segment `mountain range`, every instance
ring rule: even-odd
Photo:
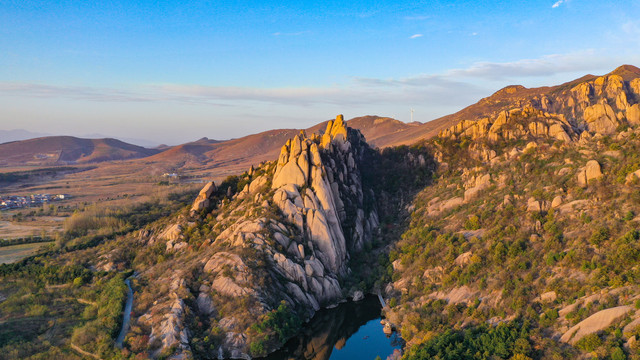
[[[626,64],[603,76],[588,75],[561,85],[531,89],[511,85],[456,113],[422,125],[369,115],[345,121],[342,115],[306,130],[275,130],[227,141],[201,140],[165,149],[138,149],[109,140],[115,160],[140,168],[171,162],[175,168],[233,169],[247,167],[222,181],[210,181],[196,194],[176,194],[111,210],[99,206],[73,210],[55,245],[49,251],[0,268],[1,321],[0,352],[16,359],[29,356],[62,358],[75,353],[96,358],[261,358],[283,346],[319,311],[370,292],[382,298],[385,329],[398,331],[405,343],[403,359],[632,359],[640,357],[640,109],[640,69]],[[41,153],[51,152],[60,161],[90,162],[111,152],[86,143],[81,151],[56,151],[57,141],[48,147],[38,145]],[[129,283],[135,290],[130,326],[121,349],[114,346]],[[326,347],[308,343],[301,351],[306,359],[327,359]]]
[[[156,148],[144,148],[113,139],[86,139],[70,137],[51,136],[0,144],[0,163],[6,166],[67,164],[142,159],[147,163],[159,163],[170,164],[176,168],[192,165],[196,165],[202,168],[218,168],[231,165],[246,166],[268,160],[276,156],[282,143],[297,133],[300,129],[279,129],[246,136],[241,138],[221,141],[204,138],[196,141],[175,146]],[[360,130],[372,146],[382,148],[401,145],[407,145],[436,136],[441,131],[459,123],[463,120],[474,121],[524,102],[534,105],[544,111],[554,111],[554,107],[549,107],[550,99],[561,96],[570,89],[580,84],[594,80],[598,76],[586,75],[581,78],[557,86],[534,88],[526,88],[522,86],[508,86],[488,97],[455,113],[424,123],[415,122],[408,124],[388,117],[370,116],[357,117],[347,121],[348,126]],[[623,65],[609,74],[619,76],[622,81],[634,80],[640,72],[635,66]],[[326,121],[304,130],[309,133],[318,132],[326,126]],[[637,83],[628,85],[633,88]],[[565,116],[573,115],[567,112]]]

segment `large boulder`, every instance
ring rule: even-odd
[[[579,185],[584,187],[588,185],[591,180],[597,180],[603,177],[600,164],[595,160],[591,160],[587,162],[586,166],[578,171],[577,176],[577,181]]]
[[[603,175],[601,171],[601,167],[599,163],[595,160],[591,160],[587,162],[585,169],[585,173],[587,182],[591,181],[592,180],[600,179]]]
[[[615,112],[609,104],[605,103],[598,103],[584,109],[584,119],[587,123],[587,126],[590,131],[604,135],[610,135],[615,133],[617,128],[619,125]]]
[[[574,326],[564,333],[560,340],[567,343],[574,344],[584,337],[588,335],[605,329],[612,325],[628,313],[634,309],[630,306],[619,306],[612,308],[602,310],[590,316]]]
[[[199,193],[191,208],[191,213],[194,214],[198,211],[207,207],[211,204],[209,199],[212,193],[216,190],[216,184],[212,181],[207,183]]]
[[[628,122],[632,125],[636,125],[640,124],[640,105],[638,104],[634,104],[634,105],[626,109],[626,117]]]

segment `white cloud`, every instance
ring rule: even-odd
[[[521,83],[527,86],[552,85],[578,77],[589,72],[606,72],[623,63],[632,63],[639,58],[606,57],[593,49],[565,54],[553,54],[534,59],[525,59],[509,62],[477,62],[463,68],[452,69],[438,73],[422,74],[400,78],[381,79],[377,78],[354,78],[329,86],[307,87],[284,87],[272,88],[213,86],[198,84],[150,84],[122,89],[44,84],[0,82],[0,97],[12,101],[11,97],[26,99],[33,98],[55,98],[110,103],[150,103],[153,108],[162,104],[211,105],[235,111],[248,105],[263,109],[264,105],[276,105],[283,109],[297,109],[301,111],[310,107],[321,110],[350,108],[366,112],[381,109],[420,106],[424,113],[433,109],[433,114],[442,115],[456,111],[508,84]]]
[[[423,36],[423,34],[416,34],[412,35],[408,38],[413,39],[419,38]]]
[[[560,6],[564,1],[565,0],[559,0],[551,6],[553,7],[551,8],[556,8]]]
[[[618,58],[610,56],[603,55],[592,49],[563,54],[552,54],[533,59],[525,59],[509,62],[477,62],[466,68],[449,70],[444,74],[456,78],[480,78],[490,80],[531,77],[542,77],[565,73],[585,72],[603,70],[612,70],[627,59]]]

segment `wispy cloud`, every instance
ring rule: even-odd
[[[424,74],[398,79],[381,79],[359,78],[355,79],[360,83],[393,86],[436,86],[442,88],[468,86],[479,81],[502,81],[502,82],[530,77],[546,77],[564,73],[587,72],[599,69],[607,69],[617,66],[623,60],[599,56],[594,49],[572,53],[547,55],[536,59],[524,59],[511,62],[476,62],[465,68],[452,69],[436,74]]]
[[[96,101],[135,102],[144,102],[154,100],[149,95],[141,93],[133,93],[125,90],[101,88],[82,86],[63,86],[33,83],[4,82],[0,84],[0,94],[16,96],[23,96],[39,98],[46,98],[59,97],[72,99]]]
[[[512,78],[535,77],[542,77],[565,73],[586,72],[601,69],[606,69],[619,63],[624,60],[613,57],[600,54],[595,50],[591,49],[571,53],[546,55],[539,58],[531,59],[525,59],[509,62],[477,62],[466,68],[449,70],[444,74],[457,78],[480,78],[490,80],[495,80]]]
[[[593,49],[574,53],[549,55],[534,59],[525,59],[509,62],[477,62],[463,68],[452,69],[439,73],[423,74],[402,78],[354,78],[332,86],[263,88],[251,87],[210,86],[199,84],[151,84],[123,89],[26,83],[0,82],[0,96],[13,96],[27,98],[56,98],[102,102],[136,102],[198,104],[241,107],[247,104],[269,103],[290,106],[334,105],[339,107],[358,106],[365,108],[380,104],[421,104],[426,107],[448,107],[452,111],[471,103],[495,90],[499,86],[521,81],[525,78],[542,78],[568,73],[584,73],[608,69],[633,59],[624,59],[602,56]]]
[[[564,4],[564,0],[559,0],[553,4],[552,7],[553,8],[558,8],[563,2]]]
[[[99,102],[118,102],[122,103],[129,102],[163,102],[174,101],[188,103],[203,103],[202,99],[187,96],[177,93],[164,93],[156,91],[151,87],[127,90],[101,87],[79,86],[55,85],[34,83],[0,82],[0,95],[36,98],[58,98],[76,100],[81,100]],[[209,102],[207,103],[211,105],[226,106],[225,104]]]
[[[418,38],[423,37],[423,34],[416,34],[412,35],[408,38],[410,39],[414,39]]]
[[[137,89],[125,90],[108,88],[61,86],[27,83],[0,83],[0,96],[11,96],[31,98],[49,98],[79,100],[85,101],[122,103],[131,102],[199,104],[206,104],[218,106],[241,106],[248,103],[267,103],[291,106],[306,106],[326,104],[341,106],[369,106],[373,104],[388,104],[414,102],[436,99],[440,103],[451,103],[454,93],[459,98],[465,98],[466,93],[473,92],[474,96],[481,93],[478,88],[473,85],[446,80],[437,75],[430,78],[411,79],[395,81],[375,79],[353,79],[343,84],[325,87],[258,88],[244,87],[209,86],[188,84],[162,84],[147,85]]]

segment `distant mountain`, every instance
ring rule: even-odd
[[[22,129],[15,129],[11,130],[0,130],[0,144],[8,142],[24,140],[34,138],[47,136],[50,134],[32,132]]]
[[[50,165],[80,163],[95,163],[107,161],[132,159],[154,155],[160,150],[149,149],[114,139],[86,139],[67,136],[51,136],[0,144],[0,165],[4,166],[11,165]]]
[[[192,167],[196,166],[202,169],[215,169],[219,172],[230,174],[240,170],[246,170],[250,165],[273,159],[278,156],[283,143],[300,132],[300,129],[276,129],[231,140],[219,141],[205,138],[192,142],[171,147],[155,155],[136,161],[162,166],[162,172],[187,167]],[[423,124],[407,124],[395,119],[371,115],[351,119],[347,121],[348,126],[360,130],[371,145],[379,147],[394,145],[399,134],[403,134],[415,129],[420,129]],[[320,134],[326,128],[328,121],[326,121],[304,130],[307,134]]]
[[[92,139],[115,138],[124,142],[144,147],[149,148],[155,148],[161,145],[159,142],[145,139],[122,137],[118,136],[116,137],[98,133],[92,133],[94,134],[89,134],[78,136],[84,138]]]
[[[531,89],[512,84],[458,112],[424,124],[371,116],[350,119],[348,127],[342,116],[306,130],[275,130],[223,142],[205,138],[141,159],[96,167],[103,174],[118,176],[133,170],[148,173],[174,162],[187,173],[238,174],[224,181],[208,182],[197,195],[155,197],[153,205],[119,198],[118,221],[109,221],[116,212],[104,212],[104,226],[67,242],[64,252],[52,251],[0,269],[1,298],[8,353],[15,358],[51,358],[64,352],[69,342],[77,352],[95,351],[94,357],[113,358],[113,346],[101,346],[118,330],[124,296],[126,274],[135,273],[136,302],[124,347],[130,356],[147,357],[152,354],[175,358],[261,358],[293,338],[310,340],[292,348],[288,358],[317,359],[340,347],[324,331],[316,338],[306,322],[321,309],[374,292],[385,305],[382,311],[384,331],[401,336],[403,360],[474,358],[527,359],[640,359],[640,285],[640,69],[624,65],[603,76],[588,75],[565,84]],[[40,297],[39,307],[47,312],[47,322],[59,322],[97,310],[111,307],[111,313],[84,322],[69,340],[69,332],[50,332],[42,325],[39,335],[23,338],[21,329],[29,329],[34,319],[23,314],[32,301],[25,293],[46,293],[49,284],[65,285],[57,289],[70,296]],[[411,146],[374,151],[362,133],[379,147],[426,139]],[[321,321],[339,329],[349,325],[343,319],[322,316]],[[75,307],[78,293],[96,303]],[[79,219],[100,218],[100,212],[73,215]],[[239,168],[249,161],[256,165],[243,172]],[[69,311],[56,311],[67,298]]]
[[[212,140],[204,137],[196,141],[174,146],[163,145],[150,149],[113,139],[91,139],[66,136],[55,136],[34,138],[30,137],[37,134],[22,130],[16,130],[14,134],[30,139],[0,144],[0,164],[9,165],[42,165],[112,161],[117,160],[137,159],[148,164],[161,165],[162,171],[193,166],[217,169],[227,173],[276,157],[285,141],[299,133],[300,129],[278,129],[229,140]],[[421,123],[407,124],[395,119],[370,115],[354,118],[348,121],[349,126],[360,130],[373,146],[383,147],[394,145],[400,135],[405,135],[411,130],[421,129]],[[309,134],[322,132],[326,127],[328,120],[304,130]]]

